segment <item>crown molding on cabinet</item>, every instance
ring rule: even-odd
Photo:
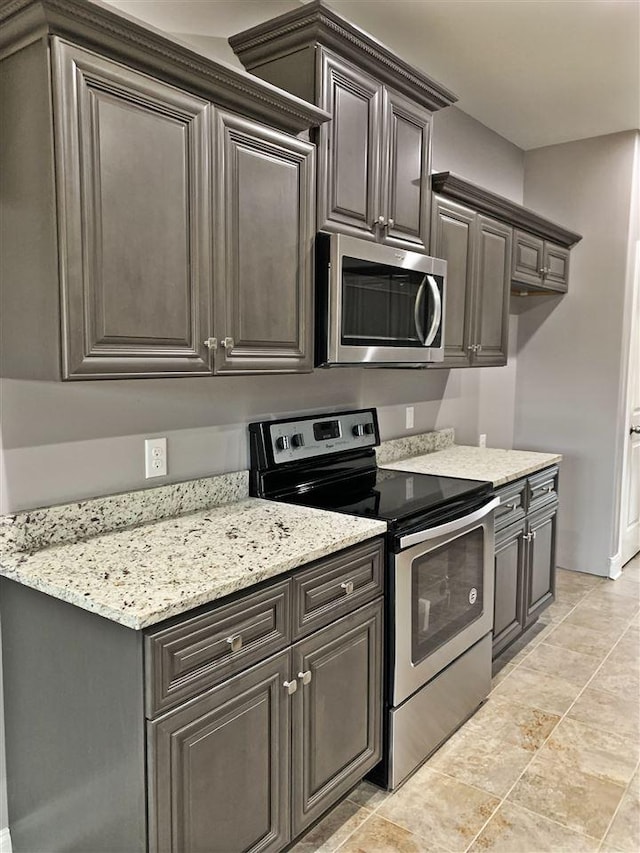
[[[213,101],[218,105],[232,109],[286,131],[297,133],[327,121],[330,117],[326,112],[243,71],[209,59],[163,33],[111,8],[85,0],[6,0],[0,3],[0,59],[36,40],[54,35],[71,40],[76,44],[107,54],[111,58],[122,61],[169,83],[186,88]]]
[[[428,109],[434,111],[453,104],[458,97],[439,83],[406,62],[376,39],[340,16],[319,0],[314,0],[302,7],[233,36],[228,40],[230,45],[244,66],[250,71],[260,65],[305,47],[322,45],[331,49],[340,56],[357,64],[359,68],[374,74],[381,82],[392,87]]]
[[[541,216],[534,211],[476,185],[450,172],[440,172],[432,175],[432,190],[468,205],[476,210],[501,220],[517,228],[539,236],[567,248],[571,248],[582,239],[581,235]]]

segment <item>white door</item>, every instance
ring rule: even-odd
[[[626,447],[623,474],[621,553],[623,565],[640,551],[640,241],[636,247],[633,311],[631,332],[627,416],[625,423],[628,442]]]

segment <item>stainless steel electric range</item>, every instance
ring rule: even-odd
[[[369,778],[388,789],[396,788],[484,701],[491,687],[491,633],[493,616],[494,510],[498,503],[491,483],[378,468],[374,449],[380,442],[376,409],[368,409],[267,421],[250,424],[251,477],[250,492],[255,496],[387,521],[386,628],[383,759]]]

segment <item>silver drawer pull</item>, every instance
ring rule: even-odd
[[[554,491],[554,487],[553,485],[549,485],[549,486],[544,487],[543,492],[548,494]]]
[[[504,508],[509,512],[515,511],[517,508],[517,504],[503,504]],[[506,514],[508,513],[504,513],[502,514]]]
[[[235,652],[239,651],[242,647],[242,636],[239,634],[227,638],[225,643],[229,644],[231,651]]]
[[[307,685],[311,682],[312,678],[312,673],[309,669],[308,671],[300,672],[298,673],[298,677],[301,681],[303,685]]]
[[[294,694],[297,690],[297,679],[293,679],[290,681],[286,681],[282,684],[286,690],[288,695]]]
[[[354,590],[354,585],[353,581],[346,581],[340,584],[341,588],[344,589],[346,595],[352,594]]]

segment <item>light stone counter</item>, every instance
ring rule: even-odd
[[[191,514],[107,533],[82,541],[54,545],[35,552],[8,550],[2,555],[0,574],[33,588],[134,629],[140,629],[285,572],[385,532],[386,523],[326,511],[251,498]]]
[[[557,454],[465,446],[452,446],[445,449],[392,462],[384,463],[384,467],[397,470],[487,481],[491,481],[495,487],[511,482],[560,462],[563,456]]]

